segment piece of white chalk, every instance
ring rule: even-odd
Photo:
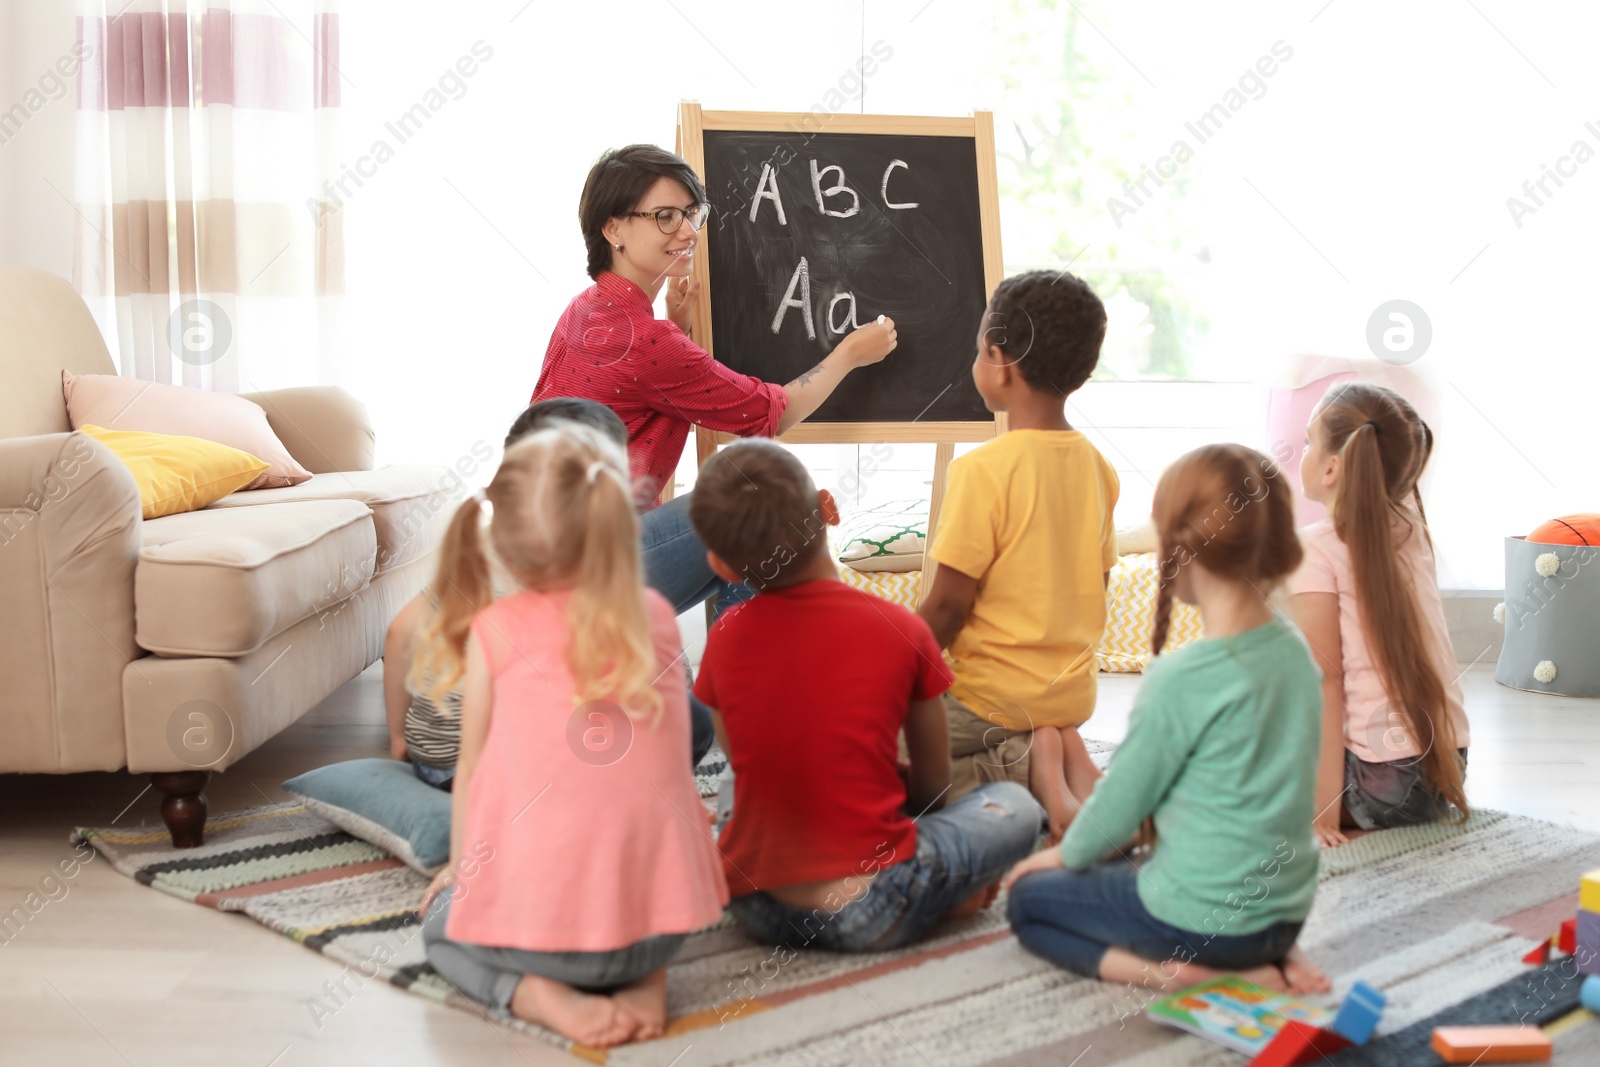
[[[877,318],[876,321],[877,324],[883,324],[885,320],[885,316],[880,314]]]

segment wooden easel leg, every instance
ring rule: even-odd
[[[934,470],[925,543],[924,562],[918,594],[918,605],[923,601],[931,589],[936,566],[931,550],[945,492],[949,466],[953,458],[954,442],[942,441],[936,444]]]

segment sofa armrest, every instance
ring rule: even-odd
[[[127,764],[122,695],[124,669],[141,654],[134,640],[134,578],[142,535],[139,491],[127,467],[105,446],[79,432],[0,439],[0,601],[6,605],[0,625],[0,772],[66,772],[119,769]]]
[[[297,462],[314,474],[374,469],[375,435],[365,406],[344,390],[336,387],[312,386],[286,389],[243,395],[265,410],[271,428]]]

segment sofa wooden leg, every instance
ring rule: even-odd
[[[202,792],[211,775],[209,769],[179,772],[156,773],[151,775],[152,784],[164,793],[161,809],[163,819],[175,848],[193,848],[202,845],[207,812],[207,802]]]

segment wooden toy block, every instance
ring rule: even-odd
[[[1311,1026],[1296,1020],[1289,1020],[1271,1043],[1249,1062],[1248,1067],[1295,1067],[1316,1062],[1321,1058],[1348,1047],[1353,1043],[1337,1033]]]
[[[1364,982],[1357,981],[1340,1007],[1329,1029],[1356,1045],[1364,1045],[1374,1032],[1386,1004],[1386,995]]]
[[[1549,1061],[1554,1048],[1551,1039],[1535,1026],[1463,1026],[1459,1027],[1436,1027],[1432,1033],[1432,1048],[1447,1064],[1503,1063]]]
[[[1561,925],[1558,937],[1557,947],[1560,951],[1569,955],[1574,954],[1576,950],[1576,918],[1564,921]]]
[[[1595,870],[1584,875],[1581,881],[1579,907],[1583,910],[1600,914],[1600,870]]]
[[[1585,978],[1580,991],[1581,1005],[1592,1013],[1600,1014],[1600,976],[1591,975]]]
[[[1542,965],[1548,962],[1550,954],[1551,945],[1549,940],[1542,942],[1521,960],[1525,963],[1535,965]]]
[[[1576,948],[1574,955],[1579,973],[1587,975],[1600,975],[1600,913],[1584,910],[1579,912],[1576,921]]]

